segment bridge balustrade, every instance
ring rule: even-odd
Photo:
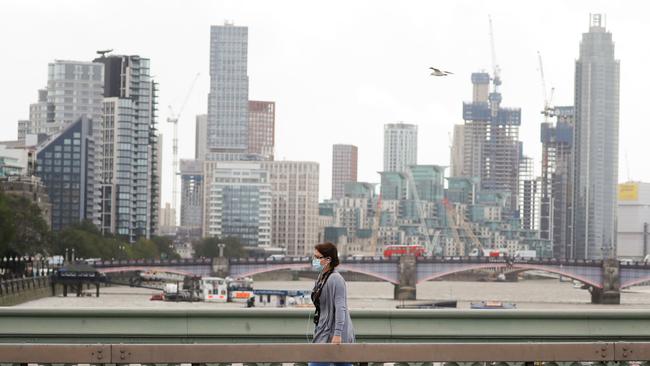
[[[313,325],[307,322],[312,310],[302,309],[290,310],[280,309],[161,310],[69,309],[63,310],[0,308],[0,363],[77,364],[99,364],[220,363],[305,362],[309,361],[342,362],[512,362],[512,366],[522,366],[520,362],[617,362],[650,361],[650,312],[645,310],[530,311],[522,310],[353,310],[351,314],[359,343],[350,345],[308,344]]]
[[[0,344],[0,363],[35,363],[48,365],[55,364],[92,364],[96,365],[117,364],[217,364],[245,363],[249,364],[325,362],[358,362],[364,365],[371,363],[380,365],[386,362],[429,364],[433,362],[444,362],[448,365],[477,362],[499,362],[507,365],[540,364],[557,366],[563,362],[573,365],[577,362],[586,362],[604,365],[614,362],[626,363],[650,360],[650,342],[603,342],[553,343],[536,342],[532,343],[455,343],[423,344],[345,344],[341,345],[323,344],[141,344],[135,345],[111,343],[95,344]]]

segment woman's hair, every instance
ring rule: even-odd
[[[330,268],[336,268],[339,264],[339,260],[338,256],[337,247],[333,243],[329,242],[318,244],[314,247],[322,256],[326,258],[330,258],[330,262],[329,264]]]

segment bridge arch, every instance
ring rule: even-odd
[[[242,272],[238,272],[235,276],[240,277],[251,277],[255,275],[283,270],[297,270],[306,269],[310,267],[310,263],[288,263],[284,264],[276,264],[268,266],[255,266],[247,271]],[[231,274],[232,272],[232,264],[231,266]]]
[[[650,275],[648,275],[648,276],[631,280],[624,282],[626,283],[621,283],[621,284],[620,288],[623,289],[624,288],[628,288],[637,285],[641,283],[648,282],[650,281]]]
[[[262,266],[251,268],[250,270],[243,272],[238,272],[235,276],[244,277],[249,277],[260,274],[283,270],[307,270],[311,268],[311,263],[288,263],[284,264],[276,264],[269,266]],[[398,284],[398,280],[379,273],[358,268],[352,264],[340,264],[337,268],[344,271],[363,274],[389,283]]]
[[[573,279],[598,288],[603,288],[602,284],[586,277],[567,271],[563,270],[558,267],[554,267],[541,265],[520,263],[514,263],[510,265],[506,263],[491,263],[468,264],[467,266],[453,268],[447,271],[433,273],[417,281],[418,284],[424,282],[437,279],[449,275],[456,273],[460,273],[472,270],[483,269],[488,269],[505,268],[509,270],[525,272],[525,271],[534,270],[547,272],[556,274]]]
[[[379,273],[362,269],[361,268],[357,268],[353,265],[341,264],[339,267],[349,272],[353,272],[362,274],[387,282],[397,285],[399,284],[399,280],[390,278],[389,277]]]
[[[106,274],[111,273],[133,272],[137,271],[146,272],[148,271],[153,272],[160,272],[176,274],[192,277],[197,276],[197,274],[187,271],[172,267],[161,267],[139,266],[125,266],[121,267],[115,267],[97,268],[98,272]]]

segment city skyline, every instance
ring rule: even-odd
[[[390,71],[382,73],[374,65],[365,70],[361,62],[369,62],[363,51],[375,56],[380,52],[378,40],[368,38],[368,43],[354,50],[338,33],[328,37],[324,32],[316,31],[315,42],[335,52],[347,51],[360,60],[349,60],[350,66],[337,61],[325,68],[310,66],[316,58],[310,45],[300,45],[299,41],[314,34],[309,28],[306,35],[288,34],[285,29],[257,17],[250,8],[223,5],[205,6],[212,14],[202,15],[191,8],[179,14],[186,17],[188,12],[202,20],[180,32],[200,35],[200,39],[193,40],[186,55],[201,61],[170,70],[168,57],[173,51],[148,50],[153,46],[127,37],[109,40],[100,33],[96,40],[83,40],[81,44],[41,51],[24,65],[35,72],[26,78],[24,74],[18,79],[29,86],[14,84],[13,75],[8,76],[14,102],[8,106],[5,123],[0,126],[0,140],[15,139],[17,122],[28,117],[29,105],[37,99],[37,91],[45,86],[47,77],[38,73],[55,59],[88,60],[94,56],[94,51],[106,45],[115,48],[118,54],[136,53],[145,54],[152,60],[152,73],[161,84],[159,124],[167,142],[162,146],[171,146],[171,127],[164,123],[167,104],[178,106],[195,73],[202,75],[181,118],[179,159],[193,156],[193,128],[196,115],[207,113],[206,101],[208,78],[206,42],[209,26],[223,24],[223,17],[249,29],[249,54],[250,100],[276,100],[276,159],[317,161],[321,168],[319,199],[327,198],[330,191],[331,145],[339,143],[359,145],[359,181],[378,182],[382,156],[382,125],[402,120],[419,126],[418,163],[448,165],[448,134],[459,120],[459,102],[471,100],[470,75],[474,71],[491,69],[487,17],[490,10],[495,26],[497,60],[502,70],[502,92],[508,96],[508,105],[522,106],[522,125],[520,138],[524,143],[524,152],[538,162],[541,149],[538,138],[542,97],[535,52],[539,49],[543,54],[548,85],[556,88],[555,105],[571,104],[573,91],[573,63],[577,57],[576,46],[588,22],[588,12],[605,12],[608,17],[607,28],[613,32],[617,50],[617,58],[623,61],[628,76],[642,70],[632,65],[647,51],[637,50],[629,54],[628,20],[636,15],[615,6],[571,5],[562,15],[562,36],[549,34],[523,50],[517,44],[523,37],[510,35],[513,21],[507,17],[503,7],[478,6],[475,13],[462,18],[468,28],[448,43],[437,34],[438,28],[424,23],[424,17],[402,10],[395,15],[394,24],[403,24],[397,35],[384,40],[398,53],[415,52],[433,39],[439,43],[427,56],[407,61],[398,56],[378,64]],[[625,98],[625,89],[633,90],[634,81],[621,74],[621,147],[626,146],[630,157],[628,165],[619,163],[619,176],[626,181],[628,168],[634,180],[649,180],[642,168],[643,144],[630,138],[630,130],[643,131],[641,114],[625,112],[635,110]],[[475,50],[468,61],[459,62],[447,52],[438,55],[437,49],[454,46],[458,41]],[[171,196],[170,174],[171,148],[164,151],[162,202],[169,201]],[[446,79],[435,79],[428,76],[427,67],[439,63],[457,74]],[[377,22],[388,19],[381,11],[388,7],[379,3],[370,13],[372,29],[376,30]],[[353,92],[340,90],[341,74],[346,66],[353,70],[353,79],[346,79]],[[278,61],[288,61],[294,72],[272,67]],[[416,39],[399,46],[395,38],[407,35]],[[345,16],[336,21],[344,28],[352,25],[352,19]],[[468,2],[448,9],[460,16]],[[337,113],[318,115],[324,103]],[[291,24],[305,24],[314,18],[307,16]],[[404,19],[410,17],[415,19],[414,26],[404,26]],[[364,7],[355,3],[351,10],[353,14]],[[30,11],[28,3],[15,11]],[[519,13],[531,12],[511,4]],[[154,28],[164,38],[164,32],[157,24]],[[466,50],[458,50],[457,55],[469,56]],[[360,31],[353,39],[370,35]],[[283,86],[274,75],[286,78]],[[314,69],[304,78],[305,68]],[[45,59],[33,68],[27,65]],[[516,65],[524,59],[527,66]],[[304,98],[296,98],[297,93],[305,94]],[[217,19],[213,14],[225,14]],[[533,25],[525,30],[532,33]],[[431,19],[440,20],[434,13]],[[333,80],[322,84],[327,77]],[[621,150],[620,157],[628,155]]]

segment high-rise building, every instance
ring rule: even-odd
[[[274,137],[275,129],[275,103],[262,101],[249,101],[248,147],[247,153],[259,155],[262,160],[273,160],[274,156],[274,147],[275,141]]]
[[[209,151],[219,153],[246,153],[248,145],[248,107],[249,103],[248,92],[247,58],[248,48],[248,27],[236,26],[231,23],[226,23],[222,26],[212,26],[210,38],[210,91],[208,97],[208,112],[207,147]]]
[[[540,192],[541,178],[535,176],[534,171],[534,162],[532,158],[524,156],[520,159],[519,180],[518,209],[522,228],[528,230],[539,230],[540,201]]]
[[[263,161],[261,166],[269,172],[272,195],[272,240],[273,246],[284,248],[288,255],[310,255],[317,242],[318,232],[319,204],[318,199],[319,167],[318,163],[297,161]]]
[[[52,136],[37,149],[37,176],[41,178],[46,187],[52,208],[52,230],[56,232],[68,226],[78,223],[83,220],[89,220],[95,224],[99,223],[98,191],[94,171],[95,163],[92,121],[85,117],[81,117],[76,122],[67,124],[61,132]]]
[[[618,175],[619,97],[620,65],[615,58],[612,34],[606,30],[603,14],[591,14],[589,33],[584,33],[580,45],[580,55],[575,66],[575,155],[574,216],[574,258],[598,259],[616,255],[616,191]]]
[[[205,114],[201,115],[196,115],[195,142],[195,160],[203,160],[205,159],[207,139],[207,134],[208,116]]]
[[[518,133],[521,122],[521,110],[517,108],[504,108],[500,106],[502,98],[496,87],[501,82],[495,80],[495,90],[488,94],[490,79],[489,73],[472,73],[471,79],[473,84],[473,102],[463,102],[463,118],[465,122],[463,129],[463,155],[462,168],[457,176],[474,177],[479,177],[482,190],[506,192],[510,195],[510,201],[505,210],[513,213],[517,207],[518,196],[519,159],[521,155],[521,143],[518,139]]]
[[[95,123],[99,123],[102,109],[102,97],[104,89],[104,69],[102,64],[91,62],[70,61],[56,60],[55,62],[48,64],[48,76],[47,89],[39,91],[39,101],[30,106],[31,133],[44,133],[50,135],[60,132],[67,125],[74,122],[82,116],[90,119]]]
[[[203,224],[203,198],[204,188],[203,161],[197,160],[192,160],[180,159],[180,165],[181,187],[181,201],[180,226],[184,229],[189,229],[202,230]]]
[[[346,183],[357,182],[357,174],[358,152],[357,147],[353,145],[335,144],[333,145],[332,162],[332,199],[336,200],[344,197]]]
[[[385,172],[403,172],[408,166],[417,164],[417,126],[412,124],[396,123],[394,124],[386,124],[384,127],[384,161],[383,166]]]
[[[643,260],[650,254],[650,184],[641,182],[629,182],[618,185],[618,210],[617,257],[626,259]]]
[[[448,187],[446,191],[446,197],[450,202],[463,204],[466,205],[472,205],[476,203],[477,194],[480,189],[480,183],[478,178],[460,177],[447,177]]]
[[[484,146],[487,133],[490,112],[485,110],[488,105],[488,96],[490,77],[488,73],[481,72],[479,73],[472,73],[471,78],[473,89],[473,98],[471,103],[464,103],[463,105],[465,110],[465,105],[474,106],[472,105],[480,106],[482,110],[482,118],[477,120],[465,121],[461,128],[458,128],[458,134],[455,128],[452,149],[457,155],[461,155],[460,161],[451,161],[456,164],[452,169],[452,177],[477,177],[481,179],[484,165],[483,158]]]
[[[54,107],[53,105],[48,108],[48,90],[46,89],[39,89],[38,92],[38,99],[36,103],[30,104],[30,111],[29,118],[30,122],[28,131],[26,131],[26,134],[36,134],[40,133],[47,134],[48,109],[53,118]]]
[[[563,259],[573,258],[573,237],[572,233],[573,205],[573,181],[574,171],[573,166],[574,160],[573,151],[575,110],[571,105],[561,107],[554,107],[551,114],[557,117],[556,123],[547,122],[541,123],[542,160],[540,196],[540,218],[539,231],[541,239],[552,240],[553,246],[553,257]]]
[[[407,198],[408,194],[408,184],[407,179],[405,174],[401,172],[390,171],[388,172],[379,172],[381,179],[380,188],[380,192],[382,200],[402,200]]]
[[[175,236],[177,227],[176,222],[176,213],[174,209],[169,202],[166,202],[164,207],[160,207],[160,213],[158,225],[158,235],[167,236]]]
[[[159,152],[156,118],[156,98],[157,86],[150,76],[150,60],[139,56],[104,55],[94,60],[95,64],[103,65],[105,72],[103,114],[101,126],[102,166],[101,181],[102,211],[102,232],[108,232],[124,236],[133,241],[140,237],[148,238],[157,232],[158,214],[160,203],[160,177]]]
[[[409,194],[411,200],[416,198],[421,201],[429,201],[427,202],[441,201],[444,197],[444,175],[445,167],[436,165],[414,165],[409,167],[410,175],[413,180],[413,186],[410,187],[410,191],[415,189],[417,193],[417,197],[412,191]]]
[[[464,137],[464,125],[454,125],[453,136],[453,140],[451,141],[450,152],[450,164],[451,168],[450,177],[458,177],[462,176],[464,168],[463,169]]]
[[[25,143],[26,135],[30,133],[31,133],[31,121],[29,120],[20,120],[18,121],[17,132],[17,138],[19,142]]]
[[[213,180],[209,199],[207,235],[221,238],[230,237],[238,238],[245,247],[251,248],[263,246],[268,247],[271,243],[271,221],[272,207],[271,186],[269,182],[269,172],[257,162],[219,162],[213,172]]]

